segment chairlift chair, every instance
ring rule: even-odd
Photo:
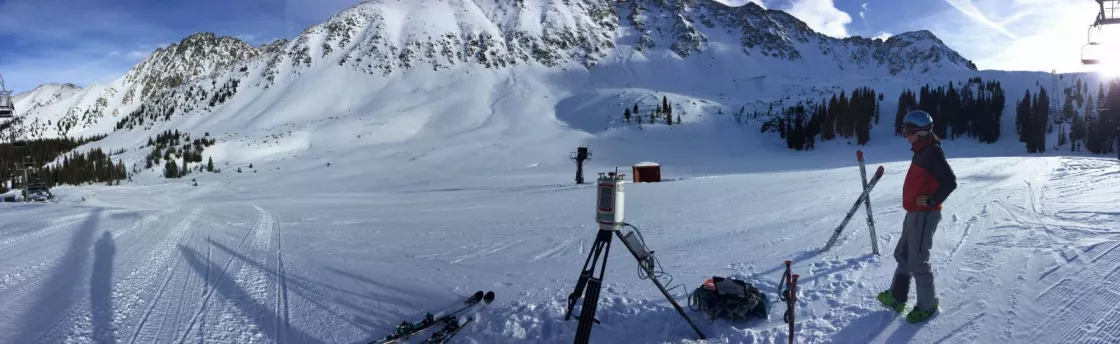
[[[0,118],[10,118],[14,117],[15,110],[11,95],[12,91],[8,90],[5,85],[2,76],[0,76]]]
[[[1090,46],[1098,46],[1103,44],[1093,40],[1092,33],[1095,28],[1099,32],[1102,26],[1116,24],[1120,24],[1120,19],[1117,15],[1120,10],[1120,0],[1093,0],[1099,4],[1099,11],[1094,21],[1090,26],[1087,35],[1087,43],[1082,47],[1081,54],[1081,61],[1083,65],[1099,65],[1102,61],[1097,58],[1087,58],[1085,52],[1086,48]]]
[[[1098,43],[1094,42],[1090,42],[1083,46],[1081,52],[1081,63],[1084,65],[1096,65],[1101,63],[1101,60],[1096,58],[1087,58],[1086,56],[1085,49],[1090,46],[1100,45]]]

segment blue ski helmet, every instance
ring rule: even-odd
[[[921,131],[927,131],[932,130],[933,124],[933,119],[927,112],[920,110],[915,110],[906,114],[903,120],[903,125],[904,133],[910,134],[911,133]]]

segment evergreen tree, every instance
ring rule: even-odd
[[[209,156],[207,165],[206,170],[210,172],[214,172],[214,167],[212,159],[212,157],[210,157]]]
[[[1059,132],[1058,141],[1058,146],[1064,146],[1067,142],[1067,137],[1066,132],[1064,128],[1064,123],[1060,123],[1058,128]]]
[[[779,132],[781,139],[787,140],[788,135],[787,130],[787,119],[783,119],[779,120]],[[792,148],[792,145],[791,147],[788,148]]]
[[[164,178],[178,178],[178,168],[174,160],[170,160],[165,163],[164,170],[165,168]]]

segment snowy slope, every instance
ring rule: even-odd
[[[976,77],[1001,81],[1010,102],[1051,81],[1047,73],[979,71],[927,32],[906,33],[884,41],[828,38],[815,33],[790,15],[749,5],[733,9],[709,1],[476,1],[369,1],[353,7],[291,39],[255,48],[229,38],[200,34],[157,52],[115,83],[66,92],[47,89],[17,98],[22,122],[15,133],[28,137],[109,133],[109,137],[85,147],[126,148],[125,161],[142,168],[147,139],[168,128],[219,139],[207,152],[225,172],[190,175],[199,182],[162,179],[157,169],[145,170],[124,186],[58,187],[59,205],[5,205],[0,230],[0,343],[114,342],[346,343],[387,334],[394,326],[479,289],[496,290],[499,299],[459,339],[479,343],[570,343],[576,324],[562,321],[564,304],[593,239],[592,187],[574,185],[568,152],[585,143],[593,150],[587,176],[644,161],[661,162],[666,183],[627,185],[628,221],[638,226],[674,280],[678,301],[710,275],[735,276],[755,282],[773,299],[781,261],[792,258],[803,279],[798,334],[802,343],[992,342],[1113,343],[1120,333],[1108,320],[1116,314],[1111,274],[1116,270],[1118,169],[1114,160],[1054,153],[1025,158],[1015,136],[1011,102],[1003,118],[1003,140],[992,145],[963,140],[944,144],[962,186],[950,199],[934,243],[934,263],[944,313],[923,326],[910,325],[879,308],[873,299],[894,269],[890,253],[899,235],[901,185],[909,155],[905,142],[888,134],[899,91]],[[888,172],[872,196],[883,257],[873,256],[862,216],[853,221],[833,252],[816,254],[859,190],[852,145],[845,141],[821,142],[813,152],[791,152],[775,134],[759,134],[757,118],[738,126],[729,114],[824,97],[863,85],[884,93],[882,119],[865,150],[870,166],[884,165]],[[593,342],[689,342],[694,336],[649,282],[636,278],[634,262],[617,249],[612,253]],[[698,313],[691,313],[714,343],[777,343],[786,340],[780,304],[768,319],[743,324],[703,323]],[[682,117],[682,125],[628,126],[620,122],[622,111],[636,104],[648,115],[664,95]]]
[[[48,206],[8,206],[0,228],[0,300],[7,311],[0,315],[0,342],[129,342],[346,343],[387,334],[400,321],[414,318],[479,289],[497,291],[497,301],[460,335],[463,342],[508,343],[570,343],[577,323],[563,320],[564,305],[594,237],[592,187],[567,184],[569,173],[543,172],[518,177],[420,180],[408,188],[381,187],[375,177],[350,179],[350,186],[374,189],[296,195],[265,185],[292,185],[285,178],[204,178],[197,189],[181,184],[59,189],[64,203]],[[791,259],[802,278],[797,333],[800,343],[999,342],[1106,343],[1120,334],[1111,321],[1116,311],[1112,290],[1120,238],[1111,205],[1120,200],[1120,167],[1112,160],[1073,157],[952,159],[961,187],[948,201],[933,246],[933,264],[943,312],[925,325],[911,325],[877,305],[873,294],[886,287],[894,265],[891,256],[903,214],[898,203],[906,162],[885,162],[887,173],[872,196],[883,257],[873,255],[861,213],[827,255],[817,252],[860,188],[855,167],[718,176],[627,186],[627,221],[638,226],[674,281],[678,301],[710,275],[743,277],[774,299],[782,260]],[[635,277],[635,262],[617,249],[612,252],[592,340],[596,343],[692,342],[695,336],[650,283]],[[770,319],[737,324],[703,322],[700,313],[690,312],[712,343],[776,343],[785,341],[784,305],[774,305]],[[867,152],[872,167],[905,153]]]
[[[346,10],[290,39],[255,48],[232,38],[199,33],[158,51],[111,85],[95,85],[44,107],[16,107],[24,117],[7,131],[22,137],[84,136],[109,133],[106,139],[88,146],[130,150],[124,157],[133,168],[142,169],[147,140],[163,130],[176,129],[198,137],[211,132],[220,144],[204,153],[230,169],[262,161],[296,158],[307,163],[301,169],[323,166],[329,161],[359,162],[379,174],[425,173],[437,165],[467,173],[488,173],[472,167],[484,156],[503,171],[531,165],[556,166],[568,164],[565,153],[580,144],[594,144],[600,156],[618,164],[630,164],[635,150],[646,155],[663,149],[643,149],[676,139],[700,152],[724,152],[722,157],[772,153],[782,143],[773,135],[757,137],[758,120],[735,131],[715,116],[745,107],[747,112],[823,98],[866,85],[886,95],[882,107],[886,121],[902,88],[960,82],[974,76],[1000,80],[1011,97],[1050,81],[1045,73],[974,71],[969,62],[927,31],[904,33],[884,41],[859,38],[837,39],[815,33],[793,16],[749,4],[735,9],[715,2],[637,1],[611,5],[595,1],[499,3],[486,1],[405,2],[369,1]],[[622,110],[637,103],[647,114],[664,95],[682,109],[683,128],[663,135],[618,128]],[[710,156],[679,155],[669,166],[708,164]],[[372,163],[390,157],[407,157],[408,166]],[[463,145],[476,147],[469,155],[447,148]],[[746,148],[743,142],[765,142],[763,149]],[[699,140],[671,134],[683,130]],[[159,176],[158,166],[141,174]]]

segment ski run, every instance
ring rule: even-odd
[[[593,185],[528,183],[570,176],[544,174],[527,177],[482,178],[456,189],[438,182],[379,192],[311,194],[285,198],[166,185],[99,187],[59,190],[65,200],[85,197],[86,202],[5,205],[0,235],[0,343],[144,343],[163,342],[286,343],[366,343],[390,334],[403,321],[414,321],[483,287],[500,296],[454,338],[461,343],[571,343],[578,321],[562,321],[567,300],[595,234]],[[945,219],[935,235],[932,260],[942,311],[925,323],[913,325],[879,305],[874,296],[886,287],[895,264],[891,255],[901,224],[900,189],[908,161],[878,161],[868,152],[869,166],[884,165],[885,173],[872,195],[882,256],[872,255],[866,227],[859,221],[850,222],[831,251],[819,251],[861,189],[856,167],[698,177],[651,184],[627,184],[627,221],[642,228],[645,240],[674,279],[667,283],[678,302],[687,303],[686,293],[714,275],[733,277],[753,283],[774,302],[769,318],[737,323],[707,322],[701,313],[686,310],[712,343],[776,343],[786,341],[787,331],[777,290],[787,258],[799,275],[795,336],[797,343],[1008,342],[1112,343],[1118,339],[1120,256],[1120,219],[1114,209],[1120,198],[1120,169],[1114,160],[1083,157],[1004,157],[951,159],[961,186],[945,205]],[[652,284],[635,276],[636,263],[617,247],[608,264],[591,339],[595,343],[695,342],[695,335]]]
[[[1060,120],[1046,136],[1046,153],[1028,153],[1016,134],[1016,101],[1047,87],[1057,100],[1076,87],[1101,103],[1120,88],[1097,75],[980,70],[928,30],[900,33],[885,40],[821,36],[793,16],[752,3],[734,9],[709,0],[422,1],[371,0],[357,4],[287,39],[257,47],[234,38],[198,33],[151,55],[119,78],[101,85],[48,84],[13,96],[17,124],[3,123],[0,133],[28,139],[108,135],[74,149],[78,153],[100,148],[133,173],[122,185],[56,186],[53,203],[0,203],[0,343],[263,343],[296,344],[376,342],[483,291],[494,297],[401,342],[502,343],[578,343],[579,319],[565,319],[570,297],[598,237],[596,175],[617,170],[631,180],[635,163],[657,162],[662,183],[625,183],[625,222],[639,228],[642,242],[656,255],[658,280],[696,326],[694,330],[617,238],[608,254],[588,343],[788,343],[790,332],[780,291],[787,259],[797,277],[792,315],[794,343],[1120,343],[1120,167],[1114,154],[1098,155],[1056,144],[1067,128]],[[931,261],[941,311],[914,325],[875,299],[891,282],[904,215],[901,192],[913,152],[892,125],[901,94],[927,86],[972,91],[995,82],[1007,94],[996,143],[981,143],[967,135],[943,141],[959,187],[947,198],[932,244]],[[808,151],[790,150],[764,114],[806,102],[816,102],[866,86],[879,94],[878,115],[864,146],[847,136],[821,141]],[[690,293],[715,276],[747,281],[771,302],[768,318],[712,322],[689,307]],[[163,164],[185,159],[147,143],[170,132],[215,142],[202,153],[222,170],[166,179]],[[576,184],[570,155],[582,145],[594,153],[583,169],[587,184]],[[652,118],[664,102],[678,118],[671,125]],[[1077,102],[1077,110],[1095,114],[1093,102]],[[866,168],[861,172],[855,151],[863,151]],[[37,163],[57,167],[65,157]],[[638,123],[622,120],[633,109]],[[146,168],[148,156],[164,157]]]

